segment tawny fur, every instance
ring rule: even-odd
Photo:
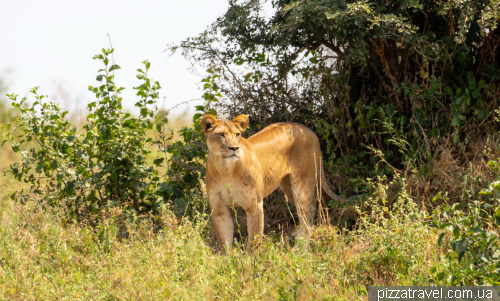
[[[206,136],[209,153],[207,158],[206,185],[212,212],[213,222],[219,244],[230,249],[232,244],[234,227],[230,212],[232,206],[241,207],[246,211],[249,242],[253,240],[255,235],[262,235],[264,227],[263,199],[280,186],[288,201],[296,205],[300,222],[299,233],[307,239],[316,209],[314,194],[316,182],[321,178],[321,186],[330,197],[342,202],[346,201],[335,194],[327,185],[322,165],[319,141],[315,133],[305,126],[297,123],[278,123],[270,125],[248,139],[242,138],[241,133],[245,131],[248,124],[248,116],[238,115],[233,121],[225,120],[217,120],[213,115],[205,115],[201,123],[203,132]]]

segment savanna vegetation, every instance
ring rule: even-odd
[[[111,58],[112,49],[105,49],[93,58],[103,63],[95,87],[88,87],[96,100],[89,104],[85,125],[77,129],[58,104],[50,102],[34,88],[31,100],[7,93],[5,85],[0,85],[0,115],[3,135],[0,159],[5,175],[0,182],[0,296],[5,299],[145,299],[300,300],[365,299],[368,285],[500,285],[500,139],[498,126],[500,87],[500,4],[498,0],[447,1],[424,0],[362,1],[271,1],[274,15],[266,16],[259,1],[230,1],[230,9],[202,34],[169,47],[208,71],[202,81],[204,105],[197,106],[189,126],[175,127],[171,116],[156,107],[162,86],[148,76],[149,61],[138,72],[136,114],[123,110],[120,89],[113,84],[120,68]],[[207,152],[199,122],[203,113],[234,116],[245,112],[250,118],[249,136],[272,122],[289,121],[304,123],[319,135],[329,183],[340,194],[352,200],[346,205],[317,196],[320,210],[309,247],[289,237],[297,221],[296,210],[277,191],[265,200],[266,236],[252,252],[246,252],[246,221],[243,212],[235,208],[236,245],[232,254],[220,255],[210,222],[210,210],[204,190],[204,162]]]

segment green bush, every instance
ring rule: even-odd
[[[296,121],[310,126],[319,136],[326,165],[331,174],[344,177],[338,181],[341,191],[367,189],[363,184],[364,178],[393,173],[388,164],[400,169],[408,165],[420,168],[425,173],[429,167],[425,165],[440,152],[439,142],[449,138],[463,155],[468,156],[469,142],[499,129],[493,121],[493,110],[499,106],[500,53],[495,46],[500,36],[500,4],[498,0],[476,0],[464,2],[445,2],[434,0],[347,1],[329,0],[298,1],[294,0],[237,0],[231,1],[228,11],[203,33],[170,48],[173,52],[180,48],[184,55],[194,63],[213,66],[220,76],[216,81],[226,97],[219,102],[220,111],[233,115],[243,112],[249,116],[253,126],[248,132],[254,132],[271,123],[281,121]],[[390,127],[399,129],[404,133],[408,148],[401,154],[401,149],[391,136]],[[275,11],[268,17],[262,8],[264,2],[271,3]],[[368,147],[379,149],[383,155],[382,168],[373,168],[382,161]]]
[[[432,252],[434,247],[429,245],[429,239],[433,239],[436,235],[429,229],[425,223],[428,217],[428,213],[420,208],[408,194],[405,180],[397,175],[389,184],[385,177],[379,177],[377,181],[368,181],[368,186],[375,188],[372,192],[371,196],[364,204],[364,210],[356,208],[360,217],[357,221],[356,242],[365,246],[365,250],[355,264],[353,273],[359,274],[358,278],[364,285],[380,285],[380,283],[400,283],[399,276],[413,273],[417,271],[425,272],[428,268],[425,260]],[[389,200],[389,193],[395,185],[402,187],[397,193],[393,200]],[[425,280],[422,277],[404,285],[417,285]]]
[[[203,79],[205,105],[196,106],[197,112],[193,117],[193,127],[182,127],[178,132],[182,140],[173,141],[174,132],[168,125],[167,113],[156,112],[156,102],[159,97],[160,84],[148,77],[149,61],[143,61],[144,69],[138,69],[138,79],[143,82],[135,88],[140,99],[135,105],[139,110],[139,116],[135,117],[123,110],[120,93],[124,88],[115,87],[115,73],[121,67],[109,61],[114,49],[105,49],[93,58],[103,62],[104,68],[99,70],[97,79],[102,84],[88,89],[96,95],[96,100],[88,105],[87,123],[79,131],[65,118],[68,112],[61,110],[58,104],[43,101],[46,96],[38,94],[37,87],[31,90],[37,100],[28,107],[25,99],[13,94],[8,95],[19,116],[13,124],[6,124],[3,128],[6,139],[3,143],[10,142],[14,152],[20,152],[24,158],[22,162],[12,164],[5,170],[19,180],[32,185],[29,190],[16,192],[11,197],[24,203],[28,200],[33,200],[49,206],[63,207],[71,217],[81,220],[88,220],[92,225],[95,217],[112,207],[119,207],[131,218],[150,212],[156,212],[166,205],[173,205],[179,215],[195,216],[198,211],[208,213],[208,204],[203,194],[203,177],[205,169],[206,149],[200,123],[201,118],[205,113],[216,114],[209,104],[217,101],[222,95],[214,81],[217,77],[211,69],[207,70],[208,76]],[[148,161],[154,147],[158,147],[160,156],[153,160],[153,165],[149,166]]]
[[[119,205],[131,216],[158,209],[164,202],[156,193],[160,178],[158,167],[164,158],[155,158],[153,166],[148,166],[146,159],[151,153],[149,146],[160,142],[146,136],[155,126],[160,132],[166,119],[153,119],[155,102],[158,97],[159,83],[148,78],[147,73],[150,66],[150,62],[144,61],[144,70],[139,69],[138,77],[142,82],[136,89],[140,100],[134,105],[140,109],[139,117],[135,117],[123,110],[120,92],[125,88],[117,88],[114,83],[114,71],[121,67],[109,61],[109,56],[114,49],[103,49],[101,53],[93,57],[103,62],[105,69],[100,69],[97,79],[102,85],[88,88],[96,95],[96,100],[87,106],[90,113],[87,117],[87,122],[79,132],[65,117],[68,113],[61,110],[58,104],[44,102],[45,95],[39,95],[36,87],[31,90],[37,100],[31,105],[26,105],[26,98],[19,99],[15,94],[8,95],[20,116],[13,124],[8,124],[3,127],[7,140],[12,143],[13,152],[21,152],[24,161],[12,164],[5,170],[18,180],[31,184],[29,191],[21,191],[11,196],[24,203],[30,199],[52,206],[60,206],[66,209],[69,215],[80,220],[85,219],[92,223],[93,217],[99,215],[103,209]]]
[[[442,259],[442,263],[431,269],[432,275],[431,279],[438,285],[500,285],[500,181],[498,180],[488,184],[486,188],[479,192],[478,199],[474,201],[468,206],[458,203],[451,205],[445,205],[444,208],[435,210],[430,225],[442,231],[437,244],[449,246],[449,250]],[[496,171],[498,177],[500,169],[498,161],[491,161],[487,163]],[[439,194],[434,200],[441,199],[447,202],[448,198]]]
[[[435,216],[433,224],[436,228],[444,230],[439,239],[440,245],[443,241],[443,237],[447,234],[451,235],[448,243],[451,249],[444,257],[441,265],[431,268],[432,280],[439,285],[500,285],[500,243],[498,232],[498,224],[500,220],[500,210],[498,206],[496,211],[493,215],[489,214],[484,205],[477,201],[465,212],[458,209],[457,203],[452,206],[446,206],[443,211],[443,217]]]

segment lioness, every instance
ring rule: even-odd
[[[346,201],[335,194],[327,185],[322,165],[319,140],[315,133],[305,126],[297,123],[278,123],[270,125],[248,139],[242,137],[249,123],[248,117],[242,114],[231,120],[218,120],[212,115],[204,115],[201,122],[202,130],[206,137],[209,153],[207,158],[206,183],[209,200],[212,210],[212,218],[219,244],[225,248],[231,249],[234,228],[229,207],[236,206],[241,207],[246,211],[249,242],[258,234],[262,235],[264,225],[263,198],[269,195],[279,186],[288,200],[296,205],[300,223],[299,234],[309,239],[309,232],[316,209],[316,203],[314,199],[315,184],[318,179],[322,181],[321,186],[330,197],[341,202]]]

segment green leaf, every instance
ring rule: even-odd
[[[164,160],[164,158],[158,158],[160,159],[156,159],[152,162],[156,165],[157,165],[161,164]]]
[[[480,97],[480,90],[481,89],[477,88],[473,90],[471,96],[472,94],[472,97],[476,99]]]
[[[476,88],[477,84],[475,78],[472,77],[468,79],[469,89],[472,90]]]
[[[443,90],[445,93],[451,96],[453,95],[453,91],[452,90],[449,86],[445,86]]]
[[[195,122],[204,115],[201,113],[197,113],[193,115],[193,122]]]
[[[490,160],[492,161],[488,161],[487,165],[490,166],[496,166],[496,167],[500,166],[498,162],[496,161]]]
[[[441,246],[442,246],[442,242],[445,234],[445,232],[444,232],[440,234],[438,238],[438,245]]]
[[[158,81],[157,81],[153,84],[152,88],[153,90],[157,90],[161,89],[161,87]]]
[[[118,66],[120,65],[114,64],[110,67],[109,72],[120,69],[122,67]]]
[[[75,186],[73,182],[71,181],[66,184],[65,189],[64,189],[67,195],[71,196],[75,194]]]
[[[494,214],[494,216],[500,218],[500,204],[495,211]]]
[[[446,277],[446,273],[442,272],[441,272],[437,274],[436,277],[437,280],[441,280],[445,278]]]
[[[50,163],[50,166],[52,170],[53,170],[57,169],[58,165],[58,162],[56,160],[52,160]]]
[[[463,238],[453,243],[453,247],[457,253],[464,253],[469,250],[470,243],[469,239],[465,238]]]
[[[487,112],[486,112],[482,110],[478,109],[477,112],[477,116],[479,120],[483,120],[485,117]]]

